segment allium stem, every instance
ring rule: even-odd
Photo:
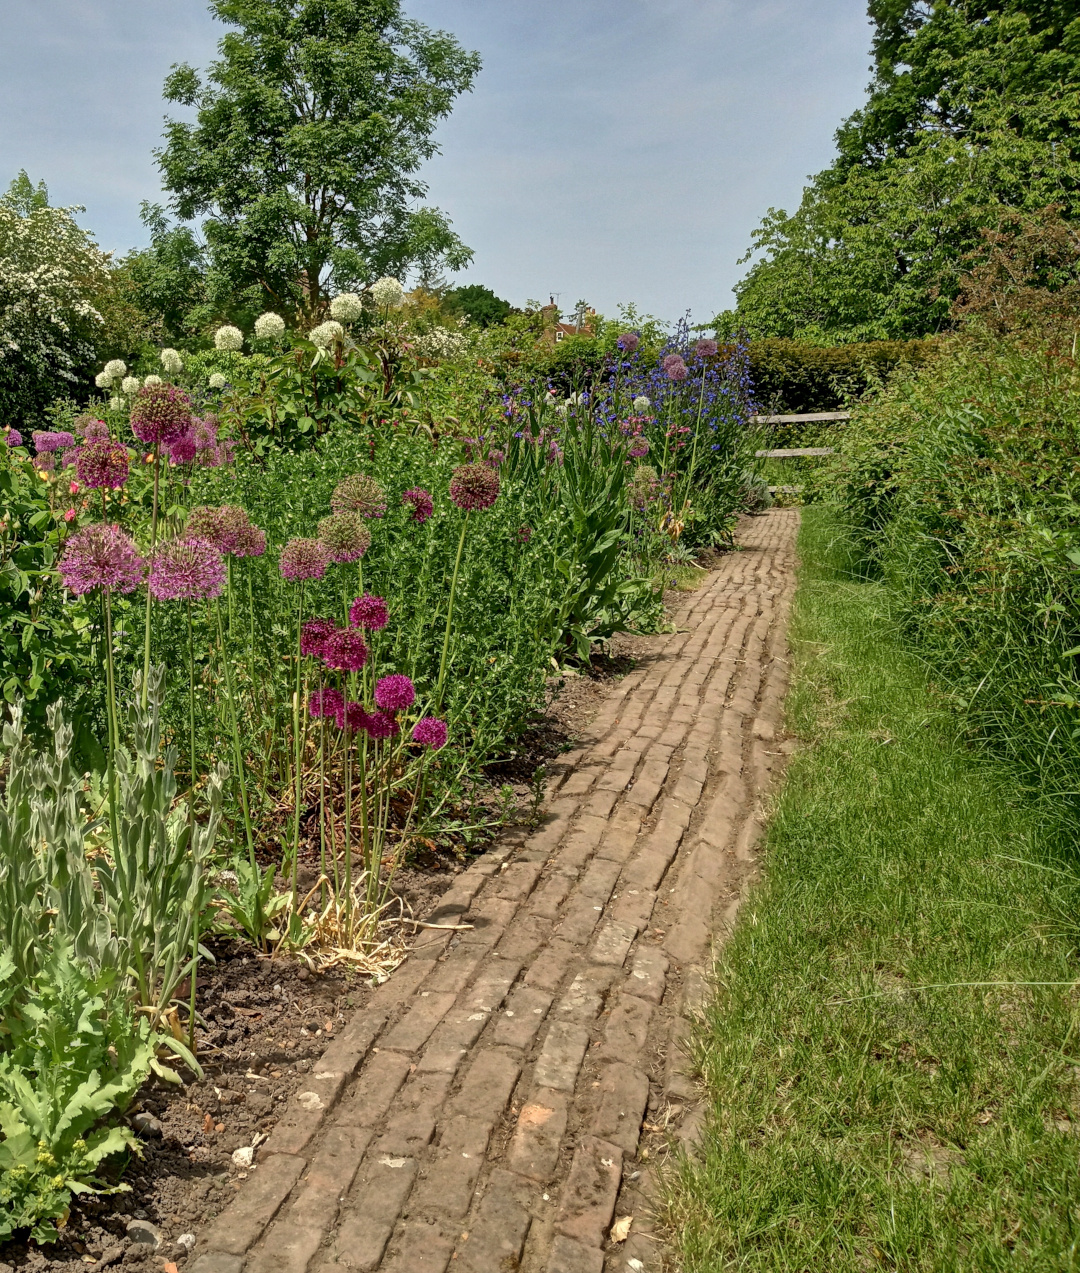
[[[191,600],[186,603],[188,643],[188,667],[189,683],[188,687],[189,709],[189,759],[190,777],[189,800],[189,818],[192,828],[194,828],[194,810],[196,775],[195,732],[195,688],[193,653],[193,629]]]
[[[295,914],[297,902],[298,880],[299,829],[302,782],[302,749],[300,716],[301,684],[303,657],[301,651],[304,585],[302,580],[299,584],[299,594],[296,655],[296,673],[293,706],[294,750],[294,819],[292,853],[292,907]]]
[[[250,864],[253,872],[257,872],[257,868],[242,748],[240,741],[236,703],[236,697],[228,651],[225,644],[220,602],[215,599],[215,609],[219,644],[221,651],[226,685],[227,703],[229,714],[234,758],[237,774]]]
[[[682,508],[684,513],[689,503],[696,463],[696,459],[703,409],[704,392],[707,368],[703,363],[697,417],[694,432],[694,438],[685,494]]]
[[[438,711],[441,707],[451,632],[455,595],[463,549],[471,510],[465,513],[458,545],[448,602],[448,610],[438,678],[434,699],[434,710]]]
[[[148,586],[147,593],[145,615],[143,674],[141,692],[141,708],[147,710],[150,663],[152,597]],[[154,475],[150,557],[152,561],[156,545],[158,519],[160,464],[160,445],[154,444]]]
[[[111,602],[110,589],[104,588],[106,663],[107,706],[109,737],[108,760],[109,811],[111,840],[115,861],[119,851],[118,819],[117,806],[118,799],[115,758],[118,745],[118,734],[113,645]]]

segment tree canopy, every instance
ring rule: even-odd
[[[165,146],[156,153],[173,209],[183,222],[202,217],[209,259],[208,298],[224,305],[246,294],[252,305],[317,317],[332,291],[352,289],[382,275],[465,266],[472,256],[438,208],[416,205],[428,191],[416,173],[437,150],[433,131],[478,74],[481,60],[450,35],[405,18],[399,0],[210,0],[212,13],[231,27],[204,79],[190,65],[175,65],[165,83],[166,100],[197,109],[196,121],[167,120]]]

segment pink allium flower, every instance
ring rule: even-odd
[[[322,519],[318,525],[318,537],[326,549],[332,561],[341,564],[354,562],[361,559],[371,544],[371,534],[358,513],[339,512]]]
[[[54,454],[50,453],[38,454],[34,457],[34,466],[40,473],[55,471],[56,465],[56,459]]]
[[[204,451],[215,448],[217,444],[219,423],[216,416],[210,414],[205,417],[194,419],[191,431],[197,451]]]
[[[330,688],[312,692],[309,701],[309,712],[313,718],[334,716],[344,707],[344,697],[340,690]]]
[[[129,457],[126,447],[112,441],[106,435],[105,439],[92,441],[80,448],[76,457],[75,466],[79,481],[85,486],[92,489],[119,489],[127,480],[129,473]]]
[[[164,384],[144,385],[135,393],[130,416],[131,430],[139,440],[148,445],[171,445],[191,429],[192,423],[191,400],[184,391],[174,386]]]
[[[17,429],[13,427],[9,427],[7,431],[3,436],[3,439],[9,447],[23,446],[23,438],[21,432]]]
[[[378,631],[386,627],[388,620],[388,608],[384,599],[366,592],[360,597],[355,599],[349,610],[349,621],[352,626],[370,631]]]
[[[77,418],[74,425],[75,431],[88,442],[107,440],[110,436],[108,425],[103,421],[89,415],[84,415]]]
[[[696,344],[695,348],[696,352],[699,357],[713,357],[718,351],[718,346],[716,340],[706,339],[701,339]]]
[[[202,506],[193,510],[188,519],[187,534],[202,538],[213,544],[220,552],[240,556],[258,556],[265,550],[265,535],[252,525],[245,510],[235,505]]]
[[[233,554],[237,557],[254,557],[261,556],[265,553],[266,545],[266,536],[264,531],[250,523],[239,534],[237,545],[233,550]]]
[[[370,718],[360,702],[343,702],[334,711],[336,723],[339,729],[348,728],[351,732],[356,732],[367,727]]]
[[[402,674],[392,674],[377,680],[374,692],[375,704],[384,711],[393,713],[410,707],[414,702],[416,697],[414,685],[410,678]]]
[[[423,523],[433,515],[434,506],[432,497],[428,491],[422,488],[413,488],[404,492],[402,499],[403,504],[411,505],[413,510],[411,515],[413,520],[419,523]]]
[[[151,561],[148,585],[151,595],[158,600],[196,600],[221,596],[226,580],[226,566],[222,554],[212,543],[194,536],[186,536],[165,543],[158,548]]]
[[[628,453],[632,458],[640,458],[648,454],[650,450],[650,445],[647,439],[643,437],[635,437],[631,442]]]
[[[287,580],[296,582],[311,579],[320,579],[324,576],[330,560],[327,551],[319,540],[307,538],[292,538],[282,549],[279,560],[280,574]]]
[[[132,540],[115,524],[97,523],[74,535],[68,542],[59,564],[59,572],[65,586],[78,596],[97,588],[126,593],[131,592],[142,580],[145,570],[145,563]]]
[[[682,357],[676,354],[671,354],[664,358],[662,365],[664,372],[671,381],[681,381],[686,379],[689,373]]]
[[[317,618],[304,622],[301,627],[300,646],[300,651],[302,655],[321,657],[324,651],[326,640],[331,634],[337,630],[337,625],[329,620]]]
[[[386,493],[381,485],[372,477],[362,474],[356,474],[345,478],[336,487],[331,498],[331,507],[335,513],[354,513],[363,518],[380,518],[384,516],[387,505]]]
[[[498,473],[485,464],[479,463],[461,465],[454,469],[449,489],[450,497],[454,503],[464,510],[468,511],[490,508],[496,501],[500,492],[500,482]]]
[[[197,448],[193,430],[189,429],[179,437],[164,445],[171,464],[179,465],[191,463],[196,458]]]
[[[364,722],[364,727],[370,737],[374,740],[381,740],[396,736],[400,731],[400,726],[393,716],[383,711],[379,711],[367,716]]]
[[[359,633],[349,629],[336,629],[325,638],[321,655],[324,663],[329,669],[345,671],[358,671],[364,667],[369,655],[368,647]]]
[[[627,353],[632,353],[638,348],[640,341],[639,335],[635,332],[630,331],[620,334],[616,341],[617,347]]]
[[[36,431],[32,434],[36,453],[40,455],[76,446],[76,439],[72,433],[64,431]]]
[[[435,750],[441,749],[447,743],[448,731],[446,723],[439,718],[425,717],[418,720],[412,732],[412,738],[414,742],[430,747]]]

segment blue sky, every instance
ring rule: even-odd
[[[427,166],[431,201],[444,209],[477,256],[458,281],[483,282],[517,305],[555,292],[564,311],[581,298],[610,314],[625,301],[670,321],[688,308],[701,320],[732,302],[730,288],[746,268],[736,263],[769,206],[794,207],[807,176],[830,161],[835,127],[862,102],[869,77],[869,27],[861,0],[404,0],[407,14],[452,32],[483,56],[485,70],[437,135],[443,152]],[[53,202],[86,204],[83,220],[105,248],[121,250],[146,242],[138,216],[139,200],[162,198],[151,150],[159,142],[164,111],[160,86],[172,62],[208,63],[223,28],[211,19],[202,0],[38,0],[7,5],[0,54],[0,181],[22,168],[48,184]]]

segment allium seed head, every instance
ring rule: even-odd
[[[120,444],[112,441],[107,434],[105,438],[89,442],[79,449],[76,459],[76,471],[80,484],[91,489],[118,489],[123,486],[129,475],[129,458],[127,449]]]
[[[132,431],[139,440],[148,445],[160,444],[169,446],[190,430],[192,423],[191,401],[187,394],[177,387],[162,384],[152,385],[148,383],[136,394],[132,405],[130,421]]]
[[[90,526],[76,534],[68,541],[59,564],[59,572],[65,586],[78,596],[97,588],[124,593],[131,592],[142,580],[145,570],[145,563],[132,540],[116,525],[101,523]]]
[[[308,538],[292,538],[282,549],[279,560],[279,567],[282,577],[290,581],[297,582],[312,579],[322,579],[329,564],[329,557],[325,548],[319,540]]]
[[[406,709],[414,703],[416,696],[414,685],[410,678],[402,674],[392,674],[377,680],[374,693],[375,704],[382,710],[391,713]]]
[[[345,478],[336,487],[331,498],[331,506],[335,513],[355,513],[364,518],[382,518],[386,512],[387,500],[384,488],[372,477],[362,474],[356,474]]]
[[[349,622],[354,627],[370,631],[378,631],[386,627],[388,620],[388,608],[384,599],[369,593],[365,593],[353,602],[349,610]]]
[[[445,746],[448,736],[447,724],[439,718],[425,717],[418,720],[412,732],[412,740],[417,743],[438,750]]]
[[[451,500],[459,507],[467,511],[490,508],[496,501],[500,492],[500,480],[497,472],[484,463],[463,464],[454,469],[449,490]]]
[[[371,533],[357,514],[337,512],[321,520],[318,525],[318,537],[325,547],[331,560],[340,564],[360,560],[371,544]]]
[[[359,632],[346,628],[336,629],[325,638],[321,654],[324,664],[332,670],[351,671],[360,671],[368,659],[368,648]]]
[[[224,587],[227,573],[223,556],[215,546],[206,540],[191,535],[161,544],[151,560],[148,585],[151,595],[158,600],[199,600],[220,596]]]
[[[433,514],[434,507],[432,498],[429,492],[422,488],[413,488],[403,493],[402,503],[412,507],[412,520],[422,523],[429,519]]]

